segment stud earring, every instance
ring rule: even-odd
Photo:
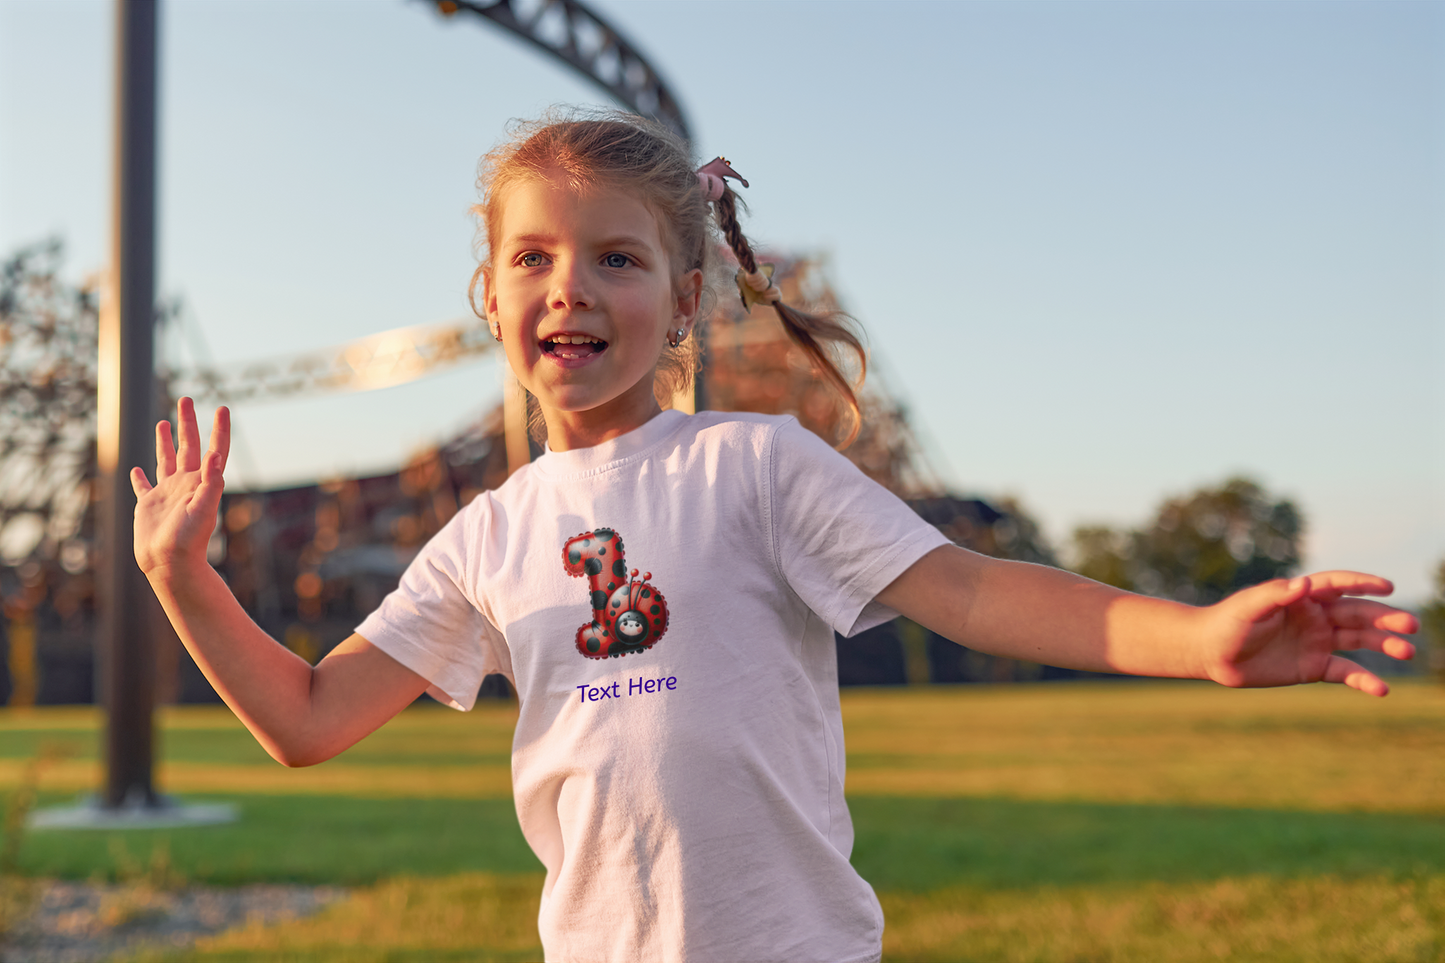
[[[674,332],[670,332],[666,340],[670,347],[677,348],[686,337],[686,333],[685,329],[680,327]]]

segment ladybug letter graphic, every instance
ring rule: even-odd
[[[570,576],[588,579],[593,619],[579,628],[576,635],[576,647],[583,656],[595,659],[624,656],[650,649],[666,632],[668,625],[668,608],[662,595],[650,582],[650,571],[637,580],[638,570],[633,569],[629,580],[622,538],[612,529],[599,528],[568,539],[563,550],[563,566]]]

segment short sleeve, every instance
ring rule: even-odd
[[[928,552],[950,543],[946,536],[923,520],[899,498],[869,478],[817,436],[790,418],[777,427],[770,450],[768,506],[776,565],[803,602],[842,635],[851,635],[896,617],[897,613],[873,601],[876,595]]]
[[[465,710],[473,707],[483,677],[494,672],[511,675],[510,657],[503,637],[483,613],[474,590],[477,561],[474,548],[480,544],[489,519],[490,500],[484,493],[455,515],[420,551],[405,571],[398,586],[355,632],[431,683],[428,693],[443,703]]]

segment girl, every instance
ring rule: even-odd
[[[746,300],[770,304],[856,413],[856,402],[826,347],[860,348],[839,319],[806,315],[784,306],[739,229],[725,161],[694,171],[685,145],[646,120],[614,115],[534,124],[486,158],[480,214],[487,250],[472,289],[517,378],[538,401],[548,452],[461,512],[423,549],[382,607],[314,669],[259,631],[206,560],[228,449],[228,413],[220,408],[204,454],[191,401],[180,401],[178,450],[166,421],[157,426],[157,485],[136,468],[136,556],[182,639],[219,693],[277,761],[299,767],[334,757],[426,692],[458,708],[469,708],[486,673],[505,673],[521,696],[512,762],[520,826],[547,871],[538,923],[549,960],[878,960],[882,915],[870,887],[852,870],[834,640],[901,614],[974,649],[1062,666],[1263,686],[1327,680],[1383,696],[1385,683],[1333,651],[1362,647],[1409,659],[1412,616],[1351,594],[1389,594],[1389,581],[1336,571],[1258,585],[1205,609],[1129,594],[1059,570],[986,558],[956,547],[790,417],[664,411],[659,403],[690,378],[711,251],[711,212],[742,266],[739,288]]]

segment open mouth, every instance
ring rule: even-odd
[[[582,360],[599,354],[607,348],[608,343],[601,339],[586,335],[558,334],[542,341],[541,345],[543,352],[563,360]]]

